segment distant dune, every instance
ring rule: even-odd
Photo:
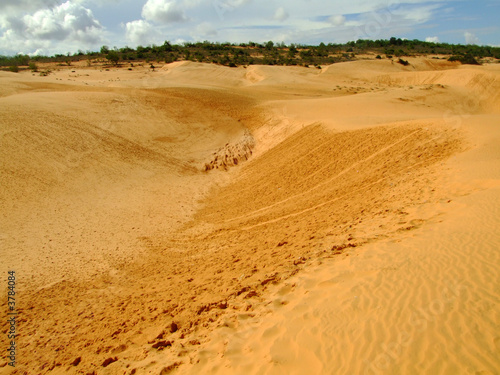
[[[2,355],[0,374],[367,374],[498,374],[500,370],[499,291],[500,247],[500,65],[466,66],[418,57],[405,66],[386,60],[357,61],[316,68],[267,66],[228,67],[180,61],[153,71],[144,67],[100,69],[76,66],[56,69],[49,76],[0,72],[0,172],[1,244],[2,282],[7,286],[7,270],[16,270],[18,294],[17,366],[13,370]],[[2,332],[7,331],[7,320],[2,318]]]

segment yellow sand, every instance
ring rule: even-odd
[[[19,308],[18,366],[13,370],[2,357],[0,373],[165,374],[169,373],[288,374],[497,374],[500,370],[499,291],[500,85],[500,65],[468,66],[414,57],[407,68],[389,61],[361,61],[316,68],[255,66],[234,68],[184,62],[166,65],[155,72],[145,68],[63,67],[46,77],[26,73],[0,73],[0,169],[3,183],[0,191],[2,284],[6,285],[7,269],[16,270]]]

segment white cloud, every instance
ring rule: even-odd
[[[232,7],[237,8],[247,4],[251,2],[253,0],[221,0],[218,2],[224,3],[229,6]]]
[[[429,30],[429,41],[440,41],[433,35],[451,35],[438,24],[436,17],[450,9],[451,0],[362,0],[356,1],[334,0],[280,0],[263,2],[248,0],[0,0],[0,54],[12,54],[18,52],[33,53],[38,50],[50,54],[87,49],[98,50],[102,44],[121,46],[131,43],[138,44],[161,43],[167,39],[173,41],[177,39],[188,41],[208,40],[239,43],[251,40],[256,42],[279,41],[316,44],[322,41],[337,43],[360,39],[386,39],[392,36],[406,36],[410,39],[417,35],[415,30]],[[481,30],[485,42],[491,40],[496,44],[498,38]],[[465,36],[467,42],[479,43],[474,34],[464,35],[463,29],[459,34]],[[454,9],[451,16],[448,12],[446,17],[459,16]]]
[[[42,56],[47,54],[47,52],[42,49],[38,49],[35,51],[27,54],[30,56]]]
[[[328,18],[328,21],[335,26],[342,26],[345,24],[346,20],[345,16],[341,15],[336,15]]]
[[[21,13],[26,12],[31,12],[42,9],[55,7],[62,2],[58,0],[2,0],[0,3],[0,12],[3,14],[11,14],[19,12]]]
[[[470,32],[465,32],[464,35],[466,44],[479,44],[480,42],[476,35]]]
[[[346,22],[346,27],[350,26],[350,33],[349,40],[364,39],[378,39],[387,38],[404,34],[411,32],[414,28],[431,20],[440,6],[439,4],[429,5],[418,4],[418,0],[410,1],[409,0],[404,3],[396,3],[392,6],[388,7],[380,7],[380,3],[375,11],[370,11],[362,13],[351,21]]]
[[[227,15],[236,10],[250,3],[253,0],[214,0],[210,3],[212,8],[218,16],[219,20],[223,21],[227,19]],[[186,0],[184,1],[190,1]]]
[[[427,42],[434,43],[438,43],[440,42],[438,37],[436,36],[432,36],[434,37],[428,37],[424,40]]]
[[[288,13],[283,7],[279,7],[275,12],[274,17],[275,20],[282,22],[289,18],[289,14]]]
[[[126,37],[128,41],[137,45],[145,44],[149,44],[151,36],[153,30],[153,26],[148,22],[144,20],[134,20],[136,21],[127,22],[125,25],[126,33]]]
[[[101,25],[94,17],[91,10],[68,1],[52,9],[46,9],[38,11],[32,15],[26,15],[23,19],[26,28],[25,30],[27,34],[38,39],[56,39],[63,40],[68,39],[90,43],[96,42],[100,39]]]
[[[4,33],[0,37],[0,48],[16,52],[23,50],[27,53],[32,53],[37,50],[44,50],[54,43],[64,43],[70,45],[78,45],[79,48],[95,44],[101,41],[104,29],[100,23],[95,18],[91,10],[86,8],[81,5],[68,1],[52,8],[47,8],[38,10],[32,14],[27,14],[21,17],[15,17],[11,15],[3,18],[1,24]]]
[[[207,22],[203,22],[196,27],[196,34],[197,39],[204,40],[208,39],[208,37],[212,37],[217,35],[217,30],[213,27],[211,23]]]
[[[142,10],[142,17],[149,21],[153,21],[159,23],[168,23],[183,22],[187,21],[187,18],[182,10],[176,2],[167,0],[148,0],[144,6]]]
[[[416,24],[421,24],[426,22],[430,20],[434,14],[434,10],[435,11],[440,8],[439,4],[432,5],[413,7],[410,8],[402,6],[397,10],[391,13],[395,16],[398,16],[406,20]]]

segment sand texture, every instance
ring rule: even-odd
[[[48,76],[0,72],[0,174],[0,238],[1,282],[7,286],[7,270],[16,270],[18,320],[17,367],[8,366],[4,353],[0,359],[0,374],[464,374],[485,375],[500,374],[500,65],[466,66],[422,58],[410,58],[408,67],[386,61],[358,61],[317,68],[256,66],[232,68],[187,62],[171,63],[155,71],[140,67],[103,69],[81,66],[61,68]],[[7,347],[6,308],[2,308],[2,345]],[[8,306],[4,292],[2,306]]]

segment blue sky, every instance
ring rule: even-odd
[[[272,40],[276,42],[316,44],[323,42],[341,43],[359,39],[386,39],[392,36],[404,38],[453,43],[489,45],[500,46],[500,0],[469,1],[465,0],[290,0],[143,0],[3,0],[0,4],[0,54],[9,55],[19,53],[36,54],[73,53],[79,50],[97,50],[103,45],[114,47],[161,44],[166,40],[173,42],[194,41],[262,42]]]

